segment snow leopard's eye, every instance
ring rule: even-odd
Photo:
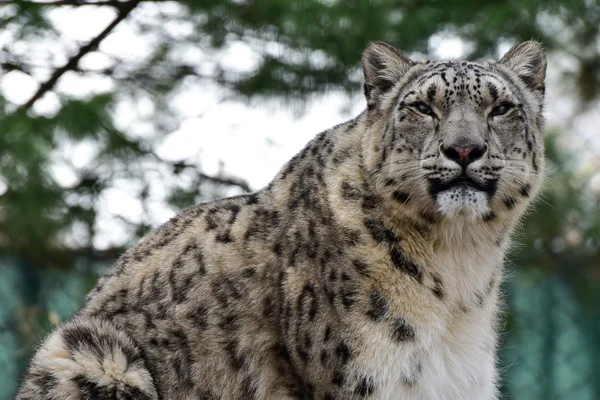
[[[494,107],[489,115],[492,117],[505,115],[513,106],[513,104],[506,102]]]
[[[427,115],[434,116],[435,114],[431,108],[424,103],[422,102],[417,102],[413,104],[413,107],[423,114]]]

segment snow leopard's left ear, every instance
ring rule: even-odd
[[[543,93],[547,62],[545,52],[540,43],[533,41],[526,41],[510,49],[499,62],[515,72],[528,88],[534,91],[539,91]]]
[[[405,55],[396,47],[384,42],[378,41],[371,43],[363,53],[362,62],[362,66],[365,79],[364,90],[367,101],[370,105],[380,95],[391,89],[395,84],[406,72],[415,63]]]

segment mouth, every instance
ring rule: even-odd
[[[438,178],[429,178],[430,186],[430,192],[434,197],[439,193],[455,188],[460,188],[460,189],[480,191],[485,192],[490,197],[492,197],[496,191],[497,187],[497,179],[486,180],[483,184],[477,182],[471,178],[464,172],[456,178],[449,181],[445,182]]]
[[[465,174],[464,173],[454,180],[450,182],[449,183],[449,187],[447,188],[451,188],[456,186],[465,187],[471,187],[475,189],[481,190],[480,186],[474,181]]]

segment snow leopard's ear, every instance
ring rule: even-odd
[[[545,52],[540,43],[533,41],[526,41],[510,49],[499,62],[513,71],[514,71],[525,84],[529,88],[534,91],[539,91],[543,93],[547,62]]]
[[[364,89],[365,95],[369,104],[380,94],[384,93],[391,89],[395,84],[406,72],[415,63],[394,46],[384,42],[377,41],[369,44],[362,57],[362,66],[365,79]]]

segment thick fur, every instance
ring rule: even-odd
[[[98,284],[77,316],[54,331],[35,354],[17,399],[401,399],[498,399],[498,376],[495,363],[499,293],[503,259],[511,231],[539,189],[543,168],[542,108],[545,56],[538,43],[527,42],[511,50],[500,62],[413,62],[392,46],[376,42],[366,50],[363,61],[368,109],[355,119],[321,133],[283,168],[269,186],[257,193],[195,206],[181,213],[125,254]],[[467,165],[452,159],[452,149],[479,148]],[[471,183],[456,184],[455,179],[467,176]]]

